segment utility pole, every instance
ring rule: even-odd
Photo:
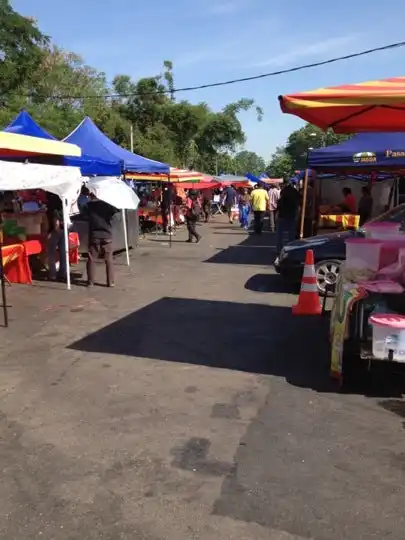
[[[133,154],[134,151],[134,145],[133,130],[133,126],[131,123],[130,128],[130,149]]]

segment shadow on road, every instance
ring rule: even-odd
[[[220,251],[205,261],[206,263],[221,264],[236,264],[268,266],[272,264],[276,256],[275,247],[275,234],[268,232],[261,235],[249,234],[248,236],[240,234],[243,239],[238,245],[233,245]],[[232,233],[231,236],[234,237],[236,233]],[[214,233],[216,234],[227,234],[225,233]]]
[[[284,377],[293,385],[313,388],[320,391],[334,390],[329,379],[327,332],[319,319],[292,318],[290,308],[262,305],[174,298],[163,298],[158,301],[72,344],[69,348],[82,351],[148,358],[179,363],[184,363]]]
[[[255,292],[274,293],[294,294],[299,292],[299,286],[295,287],[284,280],[277,274],[266,274],[256,274],[251,277],[245,284],[245,289],[250,290]]]
[[[293,317],[289,307],[165,297],[135,312],[70,345],[70,349],[96,353],[155,359],[164,361],[240,371],[281,377],[294,386],[313,389],[320,392],[338,392],[339,388],[331,380],[329,374],[330,349],[328,337],[329,317]],[[395,376],[395,381],[389,383],[390,378],[382,377],[377,370],[370,378],[363,379],[360,385],[344,387],[344,393],[365,395],[369,397],[394,398],[400,397],[405,388],[404,381]]]

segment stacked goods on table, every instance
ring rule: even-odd
[[[6,219],[3,224],[3,230],[5,238],[15,238],[20,241],[25,241],[27,237],[26,229],[18,224],[18,221],[15,219]]]
[[[405,316],[399,314],[389,313],[374,313],[369,319],[369,323],[372,327],[373,347],[373,356],[378,359],[384,359],[390,356],[391,350],[392,360],[405,363]]]
[[[394,293],[404,292],[402,288],[405,284],[405,235],[400,229],[400,225],[393,223],[381,223],[371,225],[365,228],[366,238],[349,238],[346,242],[346,261],[344,271],[344,276],[347,281],[359,284],[370,290],[381,292]]]
[[[405,362],[405,294],[405,234],[401,229],[401,225],[393,223],[378,223],[365,226],[366,238],[354,238],[346,240],[346,261],[343,276],[346,282],[351,282],[364,289],[369,293],[374,293],[365,303],[365,312],[368,317],[366,337],[372,340],[372,353],[374,358],[382,360],[388,359],[398,362]]]
[[[9,214],[3,214],[4,224],[4,234],[5,238],[17,242],[22,242],[26,240],[30,237],[38,237],[44,235],[46,232],[46,214],[41,210],[40,212],[25,212]]]

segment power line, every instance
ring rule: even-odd
[[[327,60],[301,65],[294,67],[262,74],[212,83],[171,89],[157,90],[153,92],[141,92],[125,94],[108,94],[101,96],[75,96],[71,95],[61,96],[35,96],[49,99],[68,100],[103,99],[115,99],[156,95],[172,94],[182,92],[186,92],[231,85],[291,73],[322,66],[373,54],[379,52],[400,48],[405,46],[405,41],[402,41],[353,53],[346,55],[332,58]],[[28,96],[19,96],[23,98]]]

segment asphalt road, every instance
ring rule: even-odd
[[[70,540],[167,539],[348,540],[379,539],[401,540],[404,536],[403,489],[405,470],[403,375],[377,370],[365,384],[341,394],[328,378],[327,318],[292,318],[291,305],[297,300],[271,271],[274,237],[268,232],[261,237],[249,236],[219,218],[203,228],[204,240],[198,245],[186,245],[184,231],[175,237],[171,248],[163,237],[149,236],[132,256],[130,270],[119,258],[116,289],[96,288],[89,290],[77,284],[69,294],[62,286],[39,282],[35,287],[8,287],[11,327],[0,331],[0,456],[2,471],[0,487],[0,538]]]

